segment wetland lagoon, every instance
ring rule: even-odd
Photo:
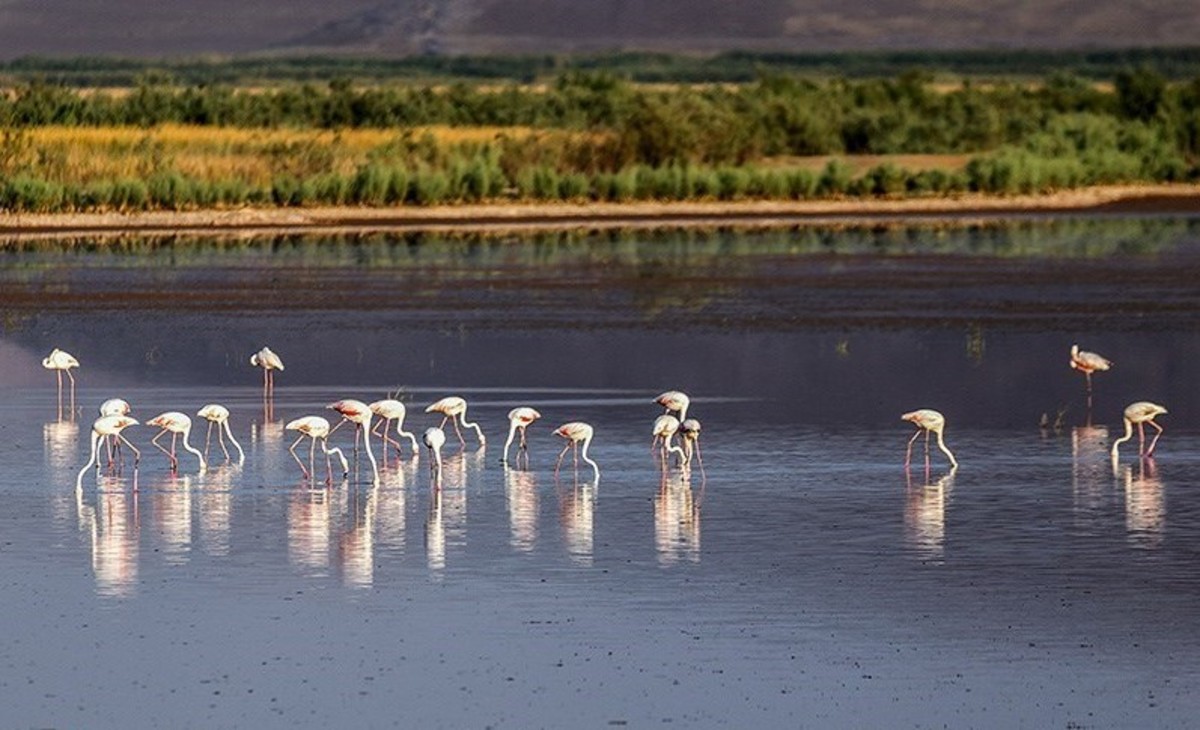
[[[404,235],[79,239],[9,242],[0,247],[0,383],[7,409],[0,426],[0,611],[0,693],[10,727],[931,727],[1189,727],[1200,710],[1200,372],[1200,217],[1095,215],[828,228],[466,236]],[[345,397],[373,401],[391,393],[409,405],[408,429],[438,424],[423,408],[444,395],[464,395],[489,444],[449,442],[442,489],[431,487],[428,453],[392,452],[377,486],[358,468],[328,488],[302,480],[282,424]],[[223,402],[247,461],[198,471],[187,454],[174,475],[143,425],[124,432],[144,453],[138,470],[89,472],[75,491],[97,405],[111,397],[127,398],[137,419]],[[683,389],[703,425],[703,467],[662,469],[649,448],[657,393]],[[1126,404],[1150,399],[1170,409],[1154,460],[1107,456]],[[961,467],[952,472],[935,449],[930,467],[902,468],[910,427],[901,412],[936,407]],[[562,444],[552,429],[574,419],[593,423],[601,480],[553,467]],[[535,406],[528,470],[500,464],[509,408]],[[54,376],[40,361],[55,346],[80,358],[75,412],[58,419]],[[1072,343],[1111,358],[1087,409],[1083,377],[1067,366]],[[269,413],[250,354],[269,344],[285,361]],[[330,444],[349,448],[352,431],[343,427]]]

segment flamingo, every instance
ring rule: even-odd
[[[1139,439],[1139,456],[1151,457],[1160,436],[1164,429],[1154,421],[1156,416],[1168,413],[1166,408],[1151,402],[1141,401],[1129,405],[1124,411],[1125,434],[1112,443],[1111,456],[1115,462],[1118,457],[1118,446],[1132,437],[1133,424],[1137,424]],[[1144,440],[1144,426],[1147,422],[1158,430],[1148,449],[1143,452]]]
[[[56,371],[58,390],[59,417],[61,418],[62,404],[62,374],[66,373],[70,381],[70,393],[71,409],[74,413],[75,401],[75,378],[71,372],[72,368],[79,367],[79,362],[74,356],[56,347],[42,362],[44,368]]]
[[[309,416],[293,420],[285,425],[285,430],[299,431],[300,435],[288,449],[301,468],[303,476],[307,479],[311,478],[314,470],[315,447],[319,439],[322,443],[322,449],[327,458],[327,483],[331,483],[333,474],[330,455],[336,454],[341,462],[343,469],[343,479],[349,474],[349,465],[341,449],[328,447],[327,439],[330,433],[330,424],[325,418],[318,416]],[[294,450],[305,436],[311,439],[309,469],[306,469]]]
[[[231,457],[224,443],[224,435],[227,435],[239,453],[238,465],[242,465],[245,459],[243,449],[232,434],[228,421],[231,412],[225,407],[218,404],[208,404],[198,411],[197,416],[204,418],[209,422],[206,437],[205,457],[207,457],[210,448],[211,434],[213,427],[217,427],[219,443],[225,455],[226,461],[230,461]]]
[[[114,398],[104,401],[99,408],[99,416],[128,415],[131,411],[131,405],[126,401],[119,398]],[[107,448],[108,461],[111,466],[114,459],[114,450],[119,457],[119,442],[111,436],[106,436],[104,440]]]
[[[99,468],[98,455],[99,441],[111,436],[125,443],[135,453],[135,468],[140,458],[140,452],[120,433],[127,427],[140,424],[137,420],[124,415],[113,415],[109,416],[103,416],[95,420],[92,427],[90,455],[88,461],[80,471],[77,478],[77,490],[82,488],[82,478],[94,462]]]
[[[450,396],[437,401],[425,409],[426,413],[436,412],[444,414],[443,420],[439,427],[443,429],[448,419],[453,423],[461,445],[465,448],[465,440],[462,435],[456,417],[462,422],[462,426],[475,429],[481,446],[486,445],[486,438],[477,424],[466,421],[467,402],[463,398],[455,396]]]
[[[389,438],[388,433],[392,420],[396,421],[396,431],[399,436],[407,437],[411,442],[414,454],[418,451],[418,444],[414,433],[402,430],[406,414],[406,406],[401,402],[394,399],[384,399],[369,404],[368,406],[373,413],[378,416],[383,427],[382,435],[377,427],[372,433],[382,436],[383,450],[383,457],[386,464],[386,449],[389,441],[394,444],[399,453],[400,447],[399,442]]]
[[[680,433],[686,454],[686,464],[691,462],[693,451],[701,468],[703,471],[703,463],[699,445],[699,438],[701,431],[701,424],[697,419],[691,418],[682,422],[680,426]]]
[[[671,443],[672,438],[680,428],[680,421],[673,416],[665,414],[658,417],[654,422],[652,429],[653,440],[652,448],[661,442],[660,453],[665,463],[671,453],[677,453],[682,463],[686,463],[687,458],[683,449]]]
[[[1070,367],[1085,374],[1087,386],[1087,392],[1090,396],[1092,389],[1092,373],[1096,371],[1108,371],[1113,363],[1096,353],[1079,350],[1077,343],[1071,346],[1070,357]]]
[[[588,449],[594,434],[593,426],[583,422],[570,422],[559,427],[554,433],[569,440],[567,444],[559,455],[555,471],[556,477],[559,472],[563,458],[569,449],[574,445],[575,451],[575,466],[578,467],[580,442],[582,442],[582,459],[594,469],[594,482],[598,483],[600,475],[598,464],[588,456]]]
[[[519,430],[520,436],[517,459],[519,463],[521,453],[524,452],[528,460],[528,452],[526,440],[526,428],[536,420],[541,418],[541,414],[536,410],[530,407],[519,407],[511,410],[507,415],[510,422],[510,430],[504,448],[504,453],[501,459],[501,463],[507,463],[508,452],[515,435]]]
[[[189,444],[188,439],[192,425],[191,418],[182,412],[166,412],[146,421],[147,425],[158,427],[160,431],[152,440],[152,444],[168,455],[171,465],[171,470],[175,472],[178,468],[178,460],[176,456],[176,444],[178,436],[182,433],[184,449],[198,456],[201,472],[207,471],[207,463],[204,456],[200,451]],[[158,439],[169,432],[172,434],[172,445],[169,451],[158,443]]]
[[[925,449],[927,466],[929,458],[929,432],[936,433],[938,446],[949,459],[953,468],[957,468],[958,464],[953,454],[945,445],[943,435],[945,424],[945,418],[939,411],[928,409],[921,409],[901,415],[902,420],[914,423],[918,429],[908,443],[905,464],[906,469],[910,464],[912,445],[921,433],[925,432]]]
[[[678,412],[678,417],[679,421],[685,420],[687,411],[690,404],[690,399],[685,393],[678,391],[667,391],[656,397],[655,402],[665,407],[667,413],[674,411]]]
[[[269,348],[264,346],[261,350],[250,357],[250,365],[263,368],[264,378],[264,399],[273,398],[274,382],[273,370],[284,371],[284,365],[280,357]]]
[[[359,435],[362,434],[365,449],[373,470],[373,483],[379,485],[378,467],[369,442],[370,427],[373,414],[368,405],[361,401],[352,399],[345,399],[330,404],[326,407],[336,411],[344,418],[330,432],[336,431],[342,424],[348,421],[355,424],[354,448],[357,455]]]
[[[429,427],[423,434],[423,441],[433,455],[433,461],[431,461],[431,472],[435,475],[436,481],[440,484],[442,472],[442,462],[441,449],[445,442],[446,438],[445,432],[439,427]]]

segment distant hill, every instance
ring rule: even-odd
[[[707,52],[732,49],[802,51],[883,49],[1078,48],[1194,45],[1200,37],[1200,17],[1195,0],[999,0],[970,4],[959,0],[569,0],[279,0],[0,0],[0,60],[29,56],[69,57],[74,56],[167,57],[277,53],[338,53],[395,56],[419,53],[538,53],[627,49]]]

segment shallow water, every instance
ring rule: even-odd
[[[278,263],[253,243],[230,251],[188,242],[164,266],[162,247],[10,256],[50,264],[5,269],[4,399],[0,542],[0,691],[12,726],[601,726],[681,724],[689,726],[1189,726],[1200,703],[1197,552],[1200,547],[1200,434],[1190,354],[1198,348],[1196,290],[1184,281],[1200,262],[1192,222],[1112,220],[947,234],[938,230],[827,233],[830,251],[789,250],[777,233],[553,244],[558,258],[538,257],[546,241],[514,241],[465,261],[471,242],[391,242],[389,267],[334,243],[277,241]],[[441,490],[431,487],[428,455],[392,457],[376,488],[361,469],[328,487],[303,481],[280,424],[345,396],[373,400],[398,387],[410,407],[409,428],[433,424],[419,407],[451,392],[465,396],[489,439],[486,450],[450,448]],[[216,464],[202,475],[189,454],[174,477],[143,427],[126,431],[144,455],[137,471],[85,475],[81,494],[74,489],[95,405],[113,395],[131,400],[138,418],[222,401],[248,455],[242,468]],[[703,425],[703,468],[661,470],[649,449],[654,394],[672,386],[689,390]],[[1125,403],[1144,397],[1169,406],[1157,459],[1139,462],[1130,448],[1114,470],[1107,453]],[[936,449],[926,474],[918,441],[914,470],[901,468],[910,429],[897,415],[923,405],[947,412],[947,442],[963,465],[952,473]],[[554,476],[558,423],[580,419],[595,424],[599,484],[586,467]],[[78,417],[59,423],[52,377],[37,362],[55,344],[81,357]],[[519,403],[538,407],[528,471],[503,468],[504,413]],[[1097,377],[1092,426],[1065,351],[1075,339],[1118,362]],[[257,372],[244,360],[265,341],[285,356],[271,419],[264,416]],[[831,270],[857,272],[822,295],[829,321],[795,315]],[[442,282],[417,308],[403,293],[419,281]],[[975,304],[924,311],[943,289]],[[1066,407],[1062,430],[1037,428],[1039,415]],[[156,296],[92,301],[103,291],[150,291]],[[213,290],[229,291],[235,306],[208,311]],[[1067,286],[1047,285],[1048,270],[1073,273]],[[393,260],[413,246],[417,272]],[[621,261],[656,262],[643,278]],[[956,284],[964,265],[988,276]],[[350,446],[348,427],[333,442]]]

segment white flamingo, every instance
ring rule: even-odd
[[[1143,401],[1130,404],[1124,411],[1123,417],[1125,426],[1125,434],[1113,442],[1111,449],[1111,457],[1115,462],[1118,457],[1118,446],[1131,438],[1134,424],[1138,426],[1139,444],[1139,456],[1149,457],[1153,455],[1156,444],[1164,429],[1153,420],[1158,416],[1167,413],[1167,409],[1160,405],[1150,402]],[[1145,441],[1144,427],[1147,423],[1154,427],[1157,431],[1148,449],[1143,451]]]
[[[72,414],[75,407],[75,379],[70,369],[79,367],[79,362],[75,357],[63,350],[56,348],[41,362],[44,368],[56,371],[58,391],[58,407],[60,420],[62,411],[62,391],[63,387],[62,376],[65,371],[70,381],[70,401]]]
[[[430,466],[436,482],[440,485],[443,464],[441,450],[445,442],[446,438],[445,432],[439,427],[429,427],[423,434],[423,441],[433,456]]]
[[[377,426],[373,431],[374,435],[381,436],[383,447],[383,458],[386,464],[386,449],[389,442],[393,444],[399,453],[401,444],[388,436],[392,421],[396,421],[396,431],[398,436],[405,437],[410,440],[414,454],[419,450],[418,444],[414,433],[402,430],[406,416],[406,406],[400,401],[393,399],[384,399],[369,404],[368,406],[375,415],[379,416],[382,427],[382,434]]]
[[[82,488],[82,478],[94,462],[99,469],[98,452],[100,442],[110,436],[115,438],[125,443],[135,455],[135,468],[140,458],[140,452],[120,433],[127,427],[140,424],[137,420],[123,415],[101,416],[93,423],[90,442],[91,442],[89,459],[79,473],[77,479],[77,490]]]
[[[307,479],[311,479],[315,470],[314,465],[316,444],[320,439],[323,452],[327,458],[327,483],[331,483],[333,475],[332,464],[330,456],[336,454],[340,460],[343,470],[343,478],[349,475],[349,464],[340,448],[330,448],[327,442],[331,429],[328,420],[319,416],[308,416],[291,421],[284,426],[286,431],[296,431],[301,434],[288,449],[300,467],[303,475]],[[306,470],[303,463],[294,450],[306,436],[311,439],[309,468]]]
[[[507,463],[509,448],[515,436],[519,431],[520,436],[517,459],[518,463],[523,452],[528,460],[528,451],[526,439],[526,428],[542,416],[538,411],[530,407],[519,407],[511,410],[507,415],[510,422],[510,430],[504,448],[504,452],[500,462]]]
[[[949,459],[953,468],[958,468],[958,463],[954,456],[944,443],[943,433],[945,425],[945,418],[940,412],[930,409],[921,409],[901,415],[902,420],[914,423],[918,429],[908,443],[905,462],[906,469],[910,464],[912,445],[921,434],[925,433],[925,451],[927,468],[929,461],[929,436],[931,432],[936,434],[938,447]]]
[[[655,445],[660,445],[660,455],[665,466],[671,453],[677,453],[681,463],[686,463],[687,457],[683,449],[676,445],[672,444],[672,439],[680,428],[680,421],[672,415],[665,414],[658,417],[655,421],[652,428],[652,434],[654,438],[652,445],[652,451]]]
[[[175,472],[178,468],[178,459],[176,455],[176,444],[178,438],[181,434],[184,448],[198,457],[201,473],[207,469],[207,463],[203,454],[189,443],[188,439],[192,425],[191,418],[182,412],[165,412],[147,421],[146,424],[160,428],[160,432],[152,439],[152,444],[168,455],[171,465],[171,470]],[[172,443],[169,451],[158,443],[158,439],[169,432],[172,434]]]
[[[274,387],[274,370],[282,371],[285,369],[281,358],[268,347],[265,347],[250,357],[250,365],[262,368],[264,377],[264,399],[273,399]]]
[[[455,420],[456,416],[460,420],[464,428],[469,427],[475,430],[481,447],[486,444],[486,439],[479,426],[475,423],[466,421],[467,403],[462,397],[452,396],[440,399],[425,409],[426,413],[438,412],[443,414],[444,418],[438,428],[444,428],[447,419],[454,423],[455,430],[462,446],[465,447],[465,441],[459,428],[459,423]]]
[[[345,399],[330,404],[326,407],[340,413],[343,418],[330,432],[336,431],[343,423],[350,422],[355,425],[354,448],[357,455],[359,435],[362,435],[365,450],[372,467],[374,484],[379,485],[379,475],[377,463],[372,450],[369,437],[371,422],[374,414],[368,405],[362,401],[351,399]]]
[[[227,435],[239,454],[238,465],[244,464],[245,458],[243,449],[233,435],[229,425],[230,412],[227,408],[219,404],[207,404],[198,411],[197,415],[209,421],[206,436],[205,456],[207,457],[210,449],[211,435],[214,425],[217,429],[218,440],[227,461],[232,460],[224,442],[224,435]]]
[[[689,418],[681,423],[679,432],[683,443],[686,454],[686,463],[690,463],[694,454],[702,470],[703,470],[703,462],[699,444],[699,439],[701,431],[701,424],[697,419]]]
[[[690,404],[690,398],[684,393],[680,391],[667,391],[656,397],[655,402],[665,407],[667,413],[674,411],[678,412],[678,420],[683,422],[687,417],[687,411]]]
[[[594,483],[598,483],[600,476],[600,470],[598,464],[588,456],[588,448],[594,435],[594,430],[592,426],[584,422],[570,422],[556,429],[555,434],[568,440],[567,444],[559,455],[555,470],[557,477],[563,459],[568,450],[574,447],[575,466],[577,470],[580,453],[580,445],[582,442],[582,459],[594,468]]]

